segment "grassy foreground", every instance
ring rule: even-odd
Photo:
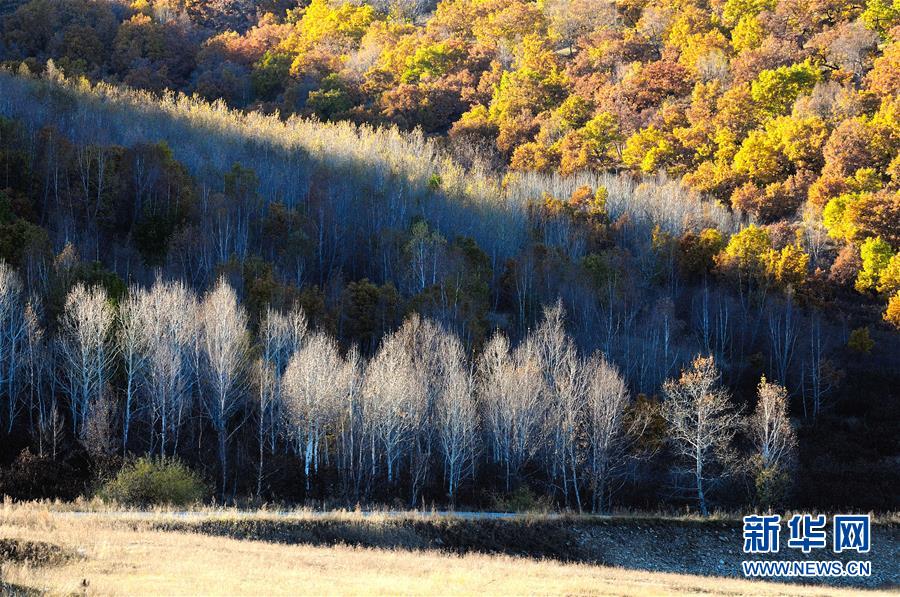
[[[197,532],[160,530],[170,517],[165,514],[137,517],[125,514],[79,516],[33,505],[19,506],[7,504],[0,508],[0,557],[4,587],[15,594],[92,595],[184,595],[408,594],[427,595],[472,594],[517,594],[665,595],[699,593],[718,595],[852,595],[860,591],[655,572],[498,555],[470,554],[457,555],[431,550],[378,549],[340,545],[324,546],[296,545],[209,535]]]

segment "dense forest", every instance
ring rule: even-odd
[[[900,438],[900,8],[886,0],[858,4],[828,0],[537,0],[256,1],[252,0],[5,0],[0,8],[0,490],[17,498],[87,495],[121,466],[139,455],[179,459],[206,476],[217,499],[461,505],[500,508],[528,499],[575,509],[775,506],[888,510],[898,508]]]

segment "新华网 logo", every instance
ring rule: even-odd
[[[821,576],[837,576],[862,577],[871,575],[871,561],[844,561],[835,560],[759,560],[742,562],[744,576],[816,577]],[[743,516],[743,551],[747,554],[778,554],[781,547],[782,516],[776,514]],[[869,553],[871,546],[871,515],[856,515],[842,514],[833,516],[831,528],[833,553],[854,552],[862,554]],[[794,514],[787,522],[787,532],[786,546],[806,554],[828,547],[827,534],[828,523],[826,515]]]

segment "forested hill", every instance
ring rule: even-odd
[[[900,283],[889,261],[898,248],[898,48],[896,34],[900,11],[887,0],[871,0],[864,4],[806,0],[649,3],[643,2],[448,0],[435,5],[424,0],[387,0],[370,3],[318,0],[298,4],[276,0],[89,2],[82,0],[38,0],[7,8],[3,21],[0,55],[12,71],[43,73],[52,58],[56,73],[161,92],[176,90],[241,109],[422,130],[436,142],[387,156],[396,142],[374,135],[377,150],[342,142],[343,154],[379,153],[379,160],[421,160],[399,168],[425,184],[479,186],[484,177],[445,175],[436,147],[462,166],[493,174],[530,173],[513,179],[515,200],[541,201],[550,212],[582,185],[596,192],[596,180],[573,181],[586,173],[629,171],[681,181],[686,194],[704,194],[742,218],[769,226],[769,247],[778,250],[802,234],[803,255],[793,251],[788,269],[804,270],[821,294],[851,288],[882,297],[885,322],[900,323],[900,298],[887,308]],[[497,260],[501,252],[470,217],[461,229]],[[262,191],[290,205],[297,181]],[[309,149],[326,140],[294,127],[292,141]],[[269,168],[262,154],[250,166],[265,187]],[[249,136],[271,133],[272,122],[257,119]],[[567,183],[532,173],[574,175]],[[513,244],[521,241],[511,226],[503,225]],[[477,188],[475,196],[496,194],[493,189]]]
[[[659,4],[450,0],[437,4],[186,2],[31,0],[2,16],[0,91],[0,306],[8,332],[0,345],[0,376],[9,462],[24,447],[88,446],[91,425],[106,429],[102,452],[175,454],[221,478],[220,495],[254,490],[278,497],[388,497],[426,494],[444,500],[442,477],[474,503],[489,499],[464,478],[480,470],[480,483],[502,492],[519,482],[572,507],[583,494],[608,505],[615,487],[624,503],[656,506],[688,497],[675,432],[676,381],[706,375],[727,393],[728,407],[749,415],[764,397],[779,396],[799,440],[799,452],[780,463],[737,467],[712,457],[713,497],[726,504],[775,499],[814,505],[895,506],[900,344],[900,181],[898,10],[879,0],[864,6],[790,1]],[[384,382],[390,367],[417,366],[470,400],[473,434],[460,462],[438,448],[447,424],[428,397],[451,391],[428,379],[392,389],[404,397],[425,383],[422,435],[380,436],[370,410],[358,420],[360,436],[342,436],[343,406],[300,434],[312,415],[281,405],[281,378],[292,355],[273,356],[271,325],[310,322],[281,349],[317,346],[335,371],[354,370],[338,394]],[[622,379],[616,463],[599,472],[587,402],[563,403],[550,344],[572,358],[578,378]],[[227,388],[213,383],[208,339],[216,307],[233,316],[241,359]],[[89,311],[101,321],[94,373],[76,376],[71,341]],[[129,309],[140,306],[173,334],[170,345],[125,344]],[[364,437],[384,442],[364,474],[344,442]],[[503,396],[484,395],[491,354],[502,362]],[[402,346],[424,352],[445,350],[453,363],[404,361]],[[163,303],[201,322],[188,336],[177,336],[185,322],[162,318]],[[747,452],[755,437],[733,421],[732,449]],[[161,361],[175,354],[181,359],[161,390]],[[278,392],[269,396],[263,372],[271,365]],[[489,410],[503,397],[518,397],[506,412]],[[413,406],[375,402],[396,415]],[[521,431],[528,445],[502,445]],[[288,471],[306,481],[286,490]],[[645,434],[623,440],[639,421]],[[44,366],[33,369],[39,345]]]

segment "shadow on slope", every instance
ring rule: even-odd
[[[340,520],[336,519],[293,520],[261,519],[221,519],[217,520],[156,522],[151,525],[156,530],[190,532],[247,540],[320,546],[347,545],[380,549],[435,550],[459,554],[472,552],[505,554],[513,556],[595,564],[641,570],[714,576],[741,576],[741,560],[751,559],[742,553],[742,534],[740,521],[579,517],[466,520],[449,516],[439,517]],[[829,549],[807,554],[782,546],[781,553],[764,558],[783,560],[868,560],[872,562],[872,576],[866,579],[834,578],[821,580],[828,585],[879,588],[900,586],[900,525],[888,523],[874,526],[872,551],[868,554],[832,554]],[[816,582],[808,578],[802,582]]]

